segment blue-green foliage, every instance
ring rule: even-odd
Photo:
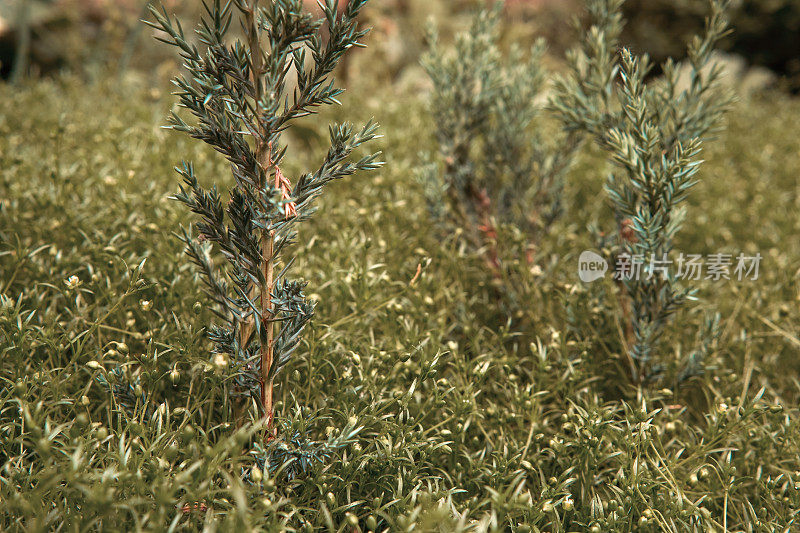
[[[730,2],[723,0],[710,0],[711,10],[704,35],[696,37],[688,46],[687,79],[681,79],[678,66],[670,59],[663,66],[663,77],[650,83],[645,79],[650,70],[647,57],[637,57],[626,49],[616,52],[618,37],[622,27],[621,0],[589,0],[592,24],[581,45],[570,55],[570,74],[557,83],[557,92],[551,104],[569,131],[586,132],[606,151],[618,170],[609,176],[604,188],[613,207],[618,229],[617,252],[611,261],[620,262],[643,260],[641,275],[620,275],[625,294],[631,303],[629,348],[635,380],[652,378],[660,372],[665,361],[660,339],[667,321],[693,295],[693,291],[677,282],[675,269],[654,271],[654,265],[671,262],[675,236],[682,226],[686,216],[684,204],[690,190],[697,182],[701,144],[715,131],[731,102],[731,97],[720,89],[721,67],[713,61],[714,47],[727,32],[726,11]]]
[[[305,283],[285,278],[293,259],[287,256],[296,236],[296,226],[314,213],[313,203],[325,184],[360,171],[378,169],[377,154],[367,155],[353,162],[349,160],[356,148],[376,137],[376,125],[370,122],[358,131],[348,124],[330,127],[330,148],[318,170],[300,175],[293,186],[280,169],[288,147],[282,144],[282,135],[298,118],[314,113],[317,106],[335,104],[342,90],[334,85],[332,71],[349,47],[357,46],[368,30],[358,30],[356,19],[367,0],[351,1],[340,17],[335,2],[323,3],[324,20],[317,20],[305,12],[300,0],[261,3],[257,0],[216,1],[204,4],[205,12],[197,30],[202,50],[186,38],[179,22],[153,8],[153,26],[167,34],[161,39],[179,49],[187,73],[175,79],[180,105],[195,116],[196,123],[189,125],[178,113],[171,114],[171,127],[213,147],[229,161],[235,184],[225,205],[216,185],[207,190],[198,183],[192,163],[185,163],[178,170],[184,181],[176,197],[201,219],[194,226],[197,237],[186,231],[181,234],[191,260],[200,270],[215,313],[224,322],[209,329],[214,353],[232,356],[233,395],[251,397],[271,423],[271,383],[298,347],[300,334],[313,316],[314,306],[303,294]],[[228,33],[234,20],[244,28],[244,40],[232,38]],[[214,265],[212,251],[220,252],[225,266]],[[329,35],[324,39],[320,29],[326,23]]]
[[[458,35],[453,49],[443,47],[434,31],[430,32],[430,49],[423,59],[423,65],[434,86],[429,107],[436,126],[437,152],[433,162],[422,169],[421,176],[432,212],[437,219],[461,230],[473,249],[481,249],[488,265],[497,275],[503,254],[497,243],[497,226],[510,225],[523,232],[532,250],[564,210],[563,193],[564,177],[578,146],[577,136],[571,135],[553,142],[542,115],[547,78],[543,64],[544,42],[538,41],[526,54],[515,45],[505,58],[499,42],[500,4],[495,9],[475,15],[469,30]]]

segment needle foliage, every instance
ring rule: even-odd
[[[430,49],[423,59],[423,65],[433,84],[429,108],[436,125],[437,154],[429,156],[434,161],[422,169],[421,177],[432,214],[445,228],[459,231],[472,250],[481,254],[489,271],[497,277],[501,276],[503,256],[509,253],[499,242],[499,226],[511,226],[523,234],[527,244],[527,261],[533,262],[538,243],[564,211],[563,191],[565,175],[579,145],[579,135],[570,134],[554,142],[547,138],[553,135],[552,128],[547,128],[543,114],[548,78],[543,64],[544,42],[539,40],[529,51],[514,45],[508,54],[504,54],[500,42],[500,18],[502,5],[497,4],[494,9],[482,11],[474,17],[469,30],[457,35],[454,47],[442,45],[434,29],[429,32]]]
[[[342,90],[334,85],[333,70],[349,48],[360,45],[368,30],[358,29],[357,18],[367,0],[350,1],[340,16],[336,0],[322,4],[324,19],[317,20],[305,11],[301,1],[215,0],[204,4],[205,12],[196,32],[201,48],[187,39],[179,22],[154,8],[152,26],[164,32],[163,40],[179,49],[187,73],[175,79],[180,105],[193,115],[196,122],[189,124],[177,113],[171,114],[171,128],[204,142],[228,159],[234,183],[225,202],[217,184],[208,190],[200,185],[191,162],[177,169],[184,182],[176,197],[201,219],[194,226],[197,235],[185,231],[182,236],[189,256],[203,276],[210,304],[221,322],[209,328],[209,338],[221,364],[232,364],[230,395],[254,400],[269,429],[273,422],[273,381],[298,347],[302,331],[313,316],[314,305],[304,296],[305,283],[287,277],[297,225],[309,219],[315,210],[314,201],[328,182],[380,167],[377,153],[349,160],[356,149],[376,137],[377,126],[371,122],[357,130],[348,123],[329,127],[330,147],[316,171],[302,173],[293,184],[281,169],[288,147],[282,143],[282,135],[298,119],[314,113],[319,106],[335,104]],[[230,39],[228,33],[235,20],[243,28],[243,39]],[[220,267],[213,262],[213,251],[219,251],[225,264]],[[327,25],[327,37],[323,38],[321,27]]]
[[[624,294],[622,303],[628,332],[626,336],[634,381],[647,381],[661,374],[666,359],[661,339],[667,320],[695,294],[676,279],[677,269],[667,267],[673,263],[674,241],[686,218],[685,202],[699,177],[701,147],[717,130],[733,99],[721,87],[723,68],[712,59],[715,46],[728,32],[726,15],[730,1],[712,0],[704,34],[693,38],[688,47],[687,79],[680,79],[681,70],[672,59],[663,64],[663,76],[656,81],[645,81],[651,67],[646,56],[638,57],[625,48],[618,52],[618,38],[622,29],[621,0],[590,0],[588,5],[592,23],[580,46],[570,54],[570,74],[559,81],[552,104],[567,130],[586,133],[604,149],[618,170],[609,175],[605,187],[617,225],[613,240],[602,243],[614,247],[610,260],[614,265],[638,263],[634,272],[618,272]],[[686,363],[696,368],[686,369],[686,376],[699,370],[700,364],[696,354]],[[706,336],[701,344],[707,344],[712,340]]]

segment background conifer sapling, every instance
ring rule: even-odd
[[[433,83],[430,110],[435,120],[440,164],[427,165],[421,176],[433,215],[460,230],[471,247],[480,252],[488,268],[496,277],[500,277],[503,251],[498,242],[500,226],[509,225],[522,232],[528,245],[527,260],[531,263],[540,239],[563,212],[563,180],[579,144],[579,135],[571,133],[556,142],[547,142],[548,134],[543,115],[544,101],[541,97],[548,82],[543,64],[544,42],[539,41],[526,52],[514,45],[505,58],[500,45],[499,18],[502,6],[499,2],[494,9],[483,11],[476,15],[469,30],[457,36],[455,46],[449,49],[441,47],[436,32],[430,32],[431,48],[423,59],[423,65]]]
[[[224,203],[218,185],[206,190],[200,185],[190,162],[177,169],[184,181],[176,198],[201,218],[194,226],[199,236],[183,231],[187,252],[204,276],[205,288],[222,323],[209,328],[214,353],[230,358],[233,367],[231,395],[255,400],[268,429],[273,425],[273,381],[298,346],[300,334],[313,315],[314,306],[303,297],[304,283],[286,278],[292,260],[289,249],[296,235],[295,227],[314,213],[314,201],[326,183],[363,170],[375,170],[380,164],[375,153],[352,161],[350,156],[360,145],[375,138],[377,126],[370,122],[358,130],[347,124],[330,126],[330,147],[320,167],[291,181],[280,168],[288,147],[281,142],[283,133],[297,119],[313,113],[318,106],[334,104],[343,90],[334,86],[333,71],[348,49],[359,45],[368,30],[358,29],[357,16],[368,0],[351,0],[341,9],[336,0],[319,3],[325,18],[318,20],[305,11],[301,0],[218,0],[204,2],[205,12],[196,31],[200,47],[186,37],[179,21],[170,19],[166,12],[151,8],[155,21],[148,24],[164,32],[159,39],[178,48],[187,73],[174,79],[181,107],[189,110],[196,120],[192,125],[173,113],[170,127],[203,141],[225,156],[230,164],[233,180],[228,202]],[[243,39],[230,39],[229,31],[235,20],[242,27]],[[222,267],[213,262],[213,251],[220,251],[225,263]]]
[[[616,52],[623,23],[621,14],[622,0],[588,0],[587,5],[593,22],[580,46],[570,54],[570,74],[559,81],[551,104],[568,131],[585,132],[605,150],[618,170],[609,176],[605,188],[614,210],[617,227],[615,242],[608,242],[616,249],[613,260],[626,271],[618,273],[625,293],[621,300],[627,328],[625,339],[635,382],[652,379],[661,373],[666,359],[659,356],[662,333],[670,318],[696,291],[682,286],[676,278],[677,271],[671,267],[674,238],[685,220],[685,203],[690,189],[696,184],[701,145],[717,127],[732,101],[731,95],[721,88],[722,68],[713,58],[714,47],[727,33],[729,0],[709,0],[710,12],[703,35],[695,37],[688,45],[686,76],[682,79],[679,67],[671,58],[663,66],[663,77],[653,81],[645,80],[651,68],[647,56],[637,57],[626,49]],[[678,375],[686,377],[700,370],[699,362],[718,332],[718,319],[712,317],[706,321],[697,350],[689,356],[686,367]]]

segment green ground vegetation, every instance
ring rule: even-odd
[[[381,170],[333,184],[298,240],[294,273],[307,280],[317,311],[293,362],[278,379],[275,409],[279,435],[306,435],[320,442],[353,433],[352,441],[302,476],[256,470],[252,451],[258,427],[238,423],[220,393],[230,369],[211,353],[203,329],[213,320],[195,270],[186,260],[176,231],[191,218],[170,196],[178,189],[173,167],[179,157],[194,160],[197,176],[229,181],[227,164],[195,142],[160,128],[173,102],[165,89],[134,79],[88,84],[68,75],[0,90],[0,521],[3,530],[266,530],[387,531],[794,531],[800,509],[800,358],[800,183],[800,102],[772,92],[736,104],[716,142],[710,143],[676,248],[693,253],[762,253],[759,281],[697,282],[699,301],[664,331],[665,358],[678,364],[688,355],[707,310],[721,313],[721,335],[706,357],[706,371],[678,386],[635,387],[628,374],[617,288],[611,280],[588,285],[577,280],[576,256],[595,244],[588,226],[613,223],[613,211],[601,193],[609,167],[597,148],[585,147],[565,181],[566,213],[542,239],[535,264],[508,264],[504,280],[487,274],[482,258],[431,224],[422,188],[414,177],[435,133],[422,93],[389,89],[365,78],[353,80],[339,107],[305,123],[288,140],[295,147],[283,170],[292,177],[323,153],[327,134],[316,126],[344,119],[359,123],[375,117],[384,136],[369,148],[383,150],[387,164]],[[501,227],[499,237],[524,249],[525,238]],[[515,284],[515,305],[503,303],[503,282]],[[122,409],[119,398],[131,399],[134,409]]]

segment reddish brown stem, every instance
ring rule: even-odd
[[[631,348],[635,342],[630,297],[624,290],[621,280],[620,285],[619,299],[623,317],[623,321],[625,329],[625,345],[626,355],[632,370],[634,380],[637,384],[640,378],[638,368],[635,361],[631,358]],[[631,219],[627,218],[620,223],[619,232],[620,242],[635,243],[637,240],[636,235],[633,229],[633,223]]]
[[[269,433],[273,434],[273,384],[270,374],[273,360],[274,342],[273,308],[271,296],[274,282],[274,266],[273,262],[275,234],[273,230],[263,230],[260,238],[261,252],[261,259],[265,283],[260,288],[260,295],[257,287],[253,287],[254,296],[258,295],[260,300],[261,325],[266,329],[266,342],[262,342],[260,350],[260,398],[263,411],[262,415]],[[257,9],[259,0],[253,0],[246,15],[251,62],[251,78],[253,86],[258,136],[255,140],[255,156],[261,172],[261,186],[265,192],[268,185],[268,177],[274,166],[271,157],[271,148],[261,116],[263,112],[261,99],[262,95],[261,79],[264,73],[262,53],[257,22]],[[247,341],[252,331],[252,319],[243,328],[243,339]]]
[[[264,231],[262,235],[262,262],[264,266],[264,275],[266,282],[262,287],[261,296],[261,302],[262,322],[267,321],[267,342],[261,346],[261,401],[264,411],[267,428],[272,434],[273,412],[273,382],[269,372],[272,366],[274,350],[274,329],[272,321],[273,311],[271,299],[271,294],[274,282],[274,267],[273,263],[274,243],[274,231],[268,232]]]
[[[501,278],[499,253],[497,247],[497,239],[498,235],[491,216],[491,201],[486,191],[483,189],[473,193],[480,219],[480,225],[478,229],[482,237],[483,242],[486,246],[485,260],[494,277],[497,279]]]

